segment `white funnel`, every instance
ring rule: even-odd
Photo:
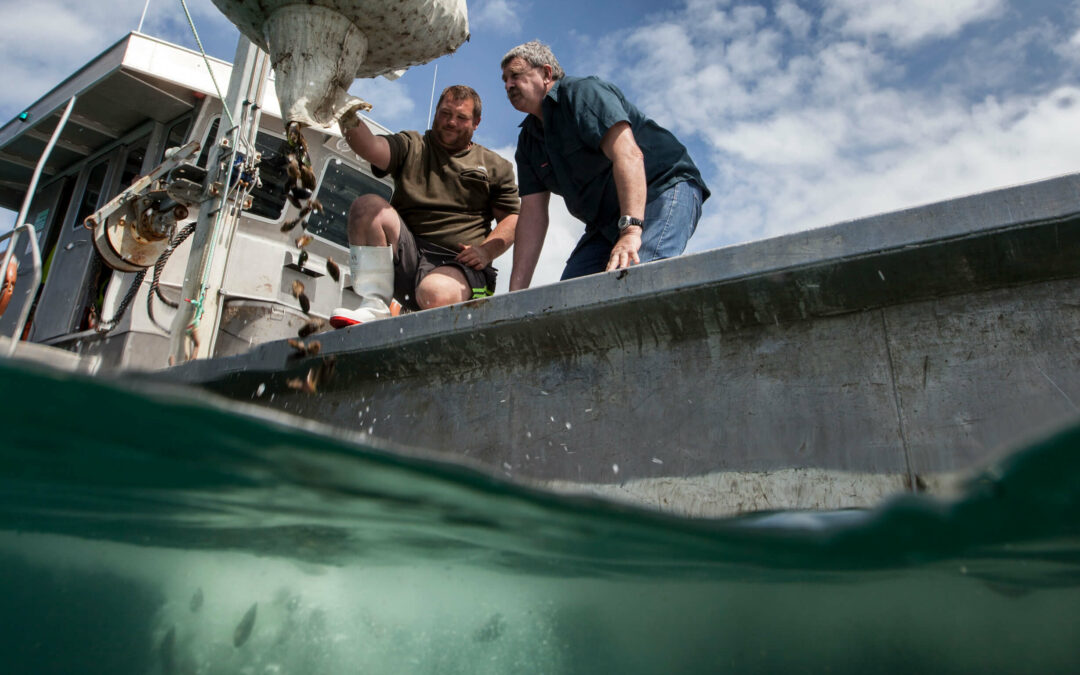
[[[232,21],[247,38],[270,54],[276,78],[276,87],[285,123],[295,121],[308,126],[331,126],[344,111],[360,101],[348,95],[347,90],[355,78],[389,75],[455,51],[468,37],[466,0],[213,0],[214,4]]]

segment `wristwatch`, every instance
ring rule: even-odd
[[[644,221],[633,217],[623,215],[618,221],[618,228],[620,235],[625,232],[626,229],[631,226],[637,226],[643,228],[644,224]]]

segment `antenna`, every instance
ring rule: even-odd
[[[432,127],[432,112],[434,97],[437,76],[438,66],[437,62],[435,65],[430,102],[429,103],[428,128]]]
[[[136,32],[141,33],[143,25],[146,15],[148,7],[150,3],[150,0],[146,0],[138,26]]]

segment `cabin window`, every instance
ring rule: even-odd
[[[263,156],[258,168],[262,186],[254,189],[251,193],[253,204],[247,213],[276,221],[282,216],[287,199],[285,185],[287,178],[286,160],[283,151],[285,140],[261,131],[256,135],[256,149]]]
[[[189,114],[179,121],[174,123],[168,130],[162,150],[157,162],[159,164],[164,160],[164,152],[168,149],[184,145],[191,127],[192,118]]]
[[[281,218],[286,204],[286,197],[284,185],[286,181],[286,162],[282,149],[285,144],[284,140],[271,134],[260,131],[256,136],[255,149],[263,155],[258,169],[262,185],[251,191],[252,207],[244,213],[275,221]],[[210,149],[216,141],[221,118],[216,118],[209,128],[198,160],[198,165],[205,168],[209,160]]]
[[[149,140],[149,134],[135,141],[127,147],[125,158],[120,180],[119,191],[127,189],[136,179],[142,175],[142,169],[146,156]]]
[[[203,141],[197,163],[197,165],[203,168],[207,168],[210,150],[212,146],[217,140],[217,133],[220,123],[220,118],[216,118],[211,124]]]
[[[83,226],[83,220],[96,211],[101,195],[109,164],[107,160],[99,163],[90,170],[72,228],[78,228]]]
[[[323,206],[323,213],[313,213],[308,220],[308,232],[348,248],[347,218],[350,205],[355,198],[364,194],[376,194],[389,201],[392,191],[390,186],[372,177],[361,172],[338,159],[333,159],[328,164],[318,188],[317,197]]]

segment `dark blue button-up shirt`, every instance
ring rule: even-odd
[[[567,76],[555,82],[542,102],[543,125],[531,114],[522,122],[516,153],[519,189],[521,196],[547,191],[563,196],[570,214],[585,222],[587,230],[598,229],[613,242],[618,238],[617,221],[621,214],[610,160],[603,153],[599,146],[604,135],[615,123],[625,121],[629,123],[636,142],[644,156],[648,202],[679,182],[693,180],[701,187],[704,199],[710,195],[701,176],[684,146],[668,131],[646,116],[625,98],[617,87],[596,77],[579,78]]]

